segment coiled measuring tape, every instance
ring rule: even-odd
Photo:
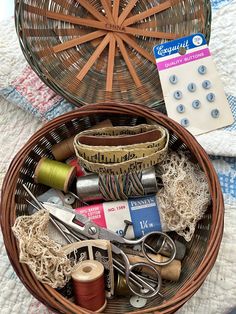
[[[166,157],[169,140],[169,134],[166,129],[158,125],[152,125],[142,124],[134,127],[121,126],[104,128],[93,130],[87,130],[80,133],[74,138],[74,148],[80,164],[90,171],[99,173],[116,174],[121,174],[129,172],[138,171],[149,168],[162,161]]]

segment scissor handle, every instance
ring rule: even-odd
[[[120,254],[123,258],[124,264],[125,262],[124,271],[125,275],[127,284],[130,290],[136,295],[145,298],[151,298],[161,293],[159,293],[162,281],[161,276],[158,270],[153,266],[149,264],[145,263],[142,262],[131,265],[129,261],[128,257],[124,252],[124,251],[117,247],[112,244],[112,251],[116,254]],[[140,270],[144,267],[149,268],[150,270],[156,274],[156,278],[153,279],[140,275]],[[136,286],[140,291],[141,292],[136,291],[133,287]],[[135,272],[135,268],[136,269],[138,273]]]
[[[159,272],[155,267],[151,265],[146,263],[141,262],[132,265],[128,265],[130,266],[126,268],[126,281],[129,288],[134,294],[143,298],[147,298],[148,299],[153,297],[160,293],[161,283],[162,285],[162,280],[161,276]],[[136,273],[135,268],[139,273],[141,268],[148,268],[153,272],[155,273],[156,277],[157,278],[150,279],[152,278],[147,278],[141,275]],[[140,287],[140,292],[139,292],[132,287],[135,285]]]
[[[139,239],[141,243],[142,247],[142,252],[149,262],[155,265],[163,266],[168,264],[172,262],[174,259],[176,255],[176,246],[173,240],[165,233],[157,231],[155,231],[147,234],[140,239]],[[153,253],[153,250],[155,254],[161,253],[161,248],[165,245],[169,245],[171,252],[171,253],[168,259],[164,261],[158,261],[152,258],[152,257],[148,254]],[[161,246],[156,252],[156,249],[151,246],[148,242],[149,239],[157,234],[157,241],[156,245],[159,241],[161,236],[163,239]]]

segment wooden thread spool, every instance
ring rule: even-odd
[[[160,273],[162,278],[168,280],[174,281],[178,281],[181,273],[181,261],[175,259],[170,263],[166,265],[162,266],[154,265],[156,264],[151,264],[146,258],[141,256],[128,254],[128,258],[131,264],[142,262],[148,263],[155,267]],[[168,260],[170,258],[161,255],[159,254],[148,254],[148,256],[152,259],[157,262],[164,262]],[[149,268],[145,268],[144,272],[148,273]]]
[[[70,157],[75,154],[74,149],[73,143],[74,139],[74,136],[71,137],[66,139],[59,143],[55,144],[52,148],[52,153],[55,159],[59,161],[65,160],[66,158]]]
[[[43,184],[56,189],[62,190],[67,193],[70,186],[75,178],[76,174],[76,168],[72,166],[53,160],[43,157],[39,162],[35,170],[34,177],[35,182]]]
[[[107,302],[105,296],[104,270],[103,266],[100,262],[93,260],[87,260],[81,262],[76,269],[72,273],[73,287],[75,300],[76,304],[80,306],[89,310],[97,312],[101,312],[105,309]]]

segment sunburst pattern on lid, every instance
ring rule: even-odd
[[[16,7],[17,29],[23,51],[27,59],[33,68],[48,85],[67,99],[80,105],[85,103],[109,101],[110,100],[134,102],[152,106],[162,101],[162,94],[152,49],[154,45],[195,32],[202,32],[209,36],[210,5],[202,0],[165,0],[161,1],[155,0],[89,0],[44,0],[40,1],[30,0],[21,0]]]

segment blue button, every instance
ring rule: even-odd
[[[213,109],[211,112],[211,116],[214,118],[218,118],[220,115],[220,113],[218,109]]]
[[[176,107],[177,112],[182,113],[186,112],[185,111],[185,106],[181,104]]]
[[[212,102],[216,101],[215,100],[215,94],[213,93],[209,93],[209,95],[208,93],[206,97],[207,101]]]
[[[206,74],[207,70],[206,66],[202,65],[198,67],[198,73],[202,75]]]
[[[189,126],[189,120],[187,118],[183,118],[183,120],[182,118],[180,122],[182,126],[187,127]]]
[[[182,97],[182,92],[180,90],[176,90],[178,91],[175,91],[173,96],[174,96],[175,99],[180,100]]]
[[[200,101],[198,100],[194,100],[192,103],[192,107],[195,109],[199,109],[201,105]]]
[[[191,92],[195,92],[196,90],[196,84],[195,83],[192,83],[188,84],[188,90]]]
[[[177,76],[174,74],[173,76],[172,74],[169,78],[170,83],[173,84],[177,84],[178,80]]]
[[[211,82],[208,80],[206,80],[202,82],[202,87],[205,89],[209,89],[211,86]]]

